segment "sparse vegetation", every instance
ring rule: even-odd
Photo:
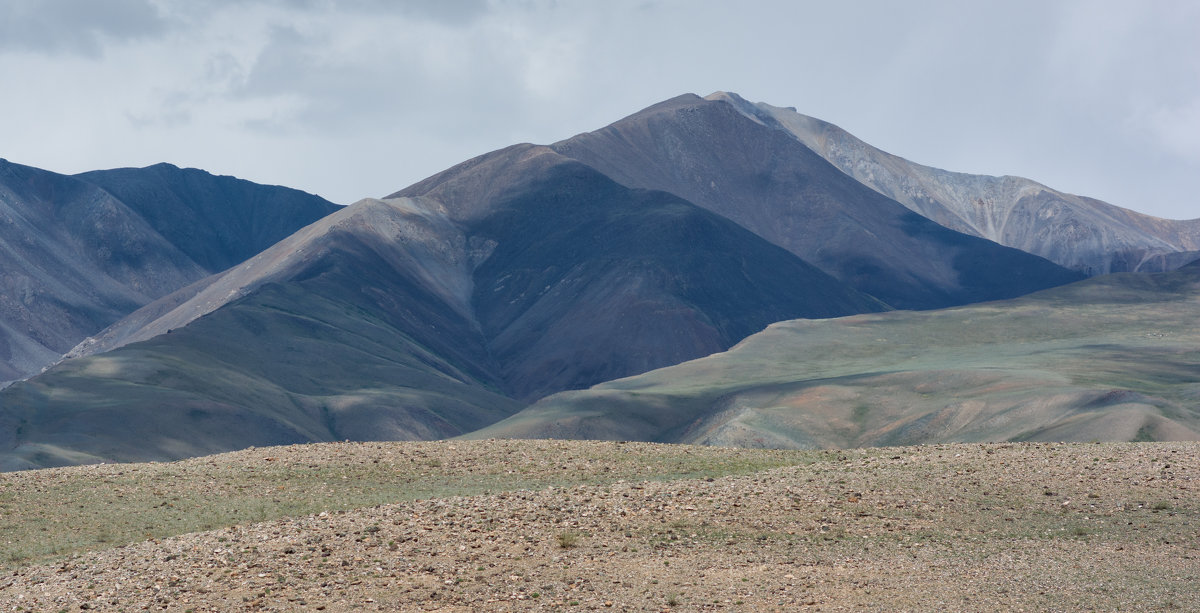
[[[560,548],[565,549],[571,549],[578,545],[580,535],[575,532],[568,531],[566,532],[559,532],[556,536],[556,540]]]
[[[1053,444],[939,445],[916,448],[778,452],[659,445],[544,441],[456,441],[435,443],[339,444],[257,450],[173,464],[85,467],[0,476],[0,538],[10,562],[0,600],[36,591],[46,610],[79,610],[81,596],[116,599],[130,611],[169,597],[198,610],[297,608],[301,600],[334,610],[415,609],[428,604],[473,610],[518,609],[522,599],[540,606],[622,610],[653,605],[683,609],[697,603],[794,610],[827,605],[923,610],[933,601],[963,608],[1049,610],[1198,608],[1200,597],[1192,587],[1200,572],[1200,552],[1189,538],[1199,503],[1191,479],[1143,480],[1151,470],[1183,476],[1200,474],[1198,444]],[[132,533],[198,523],[221,522],[210,532],[149,540]],[[269,516],[265,524],[240,520],[248,513],[211,515],[233,497]],[[115,542],[102,544],[78,535],[97,533],[107,525]],[[435,454],[443,461],[436,471],[426,461]]]
[[[523,418],[486,427],[478,436],[571,436],[571,428],[592,437],[607,427],[644,424],[638,435],[647,439],[752,447],[789,445],[826,447],[903,446],[954,440],[1094,440],[1117,441],[1194,440],[1200,436],[1200,414],[1195,401],[1196,372],[1200,367],[1200,329],[1193,324],[1200,316],[1200,267],[1163,274],[1101,277],[1020,298],[936,311],[900,311],[860,317],[778,323],[740,343],[738,349],[568,394],[549,397],[523,412]],[[1007,418],[1012,411],[1026,411],[1021,419]]]
[[[554,455],[566,444],[550,442],[534,447],[518,442],[458,442],[449,454],[444,443],[333,444],[261,449],[167,464],[100,465],[0,474],[0,562],[8,566],[27,564],[64,554],[126,544],[143,540],[326,511],[332,512],[403,501],[591,483],[600,484],[626,479],[669,479],[746,474],[775,467],[812,462],[820,456],[811,453],[764,450],[713,450],[695,454],[679,454],[676,447],[635,444],[602,443],[587,447],[566,464]],[[37,492],[38,505],[13,505],[11,501],[30,496]]]

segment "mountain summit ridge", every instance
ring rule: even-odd
[[[1015,296],[1082,278],[1042,258],[949,229],[935,223],[849,177],[790,134],[745,113],[727,99],[707,100],[690,93],[651,106],[604,127],[549,145],[556,152],[594,167],[626,186],[667,191],[725,217],[797,255],[854,288],[900,309],[926,309]]]
[[[967,174],[922,165],[871,146],[836,125],[798,113],[795,109],[750,102],[732,92],[715,92],[705,99],[726,101],[756,122],[788,133],[852,178],[943,226],[1045,257],[1065,267],[1091,275],[1130,271],[1157,272],[1173,269],[1200,256],[1200,219],[1184,220],[1162,219],[1086,197],[1064,193],[1027,178],[1009,175],[997,176]]]

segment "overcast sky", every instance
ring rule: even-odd
[[[1192,0],[948,1],[458,0],[0,0],[0,158],[65,173],[167,162],[310,191],[340,203],[385,195],[461,161],[516,142],[548,143],[602,127],[655,102],[688,92],[704,95],[722,89],[831,121],[877,147],[920,163],[963,172],[1028,176],[1052,187],[1164,217],[1200,218],[1200,2]]]

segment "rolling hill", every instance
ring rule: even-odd
[[[793,448],[904,445],[944,442],[1027,440],[1200,440],[1200,335],[1193,324],[1200,315],[1200,263],[1167,273],[1109,275],[1011,300],[926,312],[888,312],[817,321],[779,322],[724,353],[583,390],[554,395],[470,437],[567,438],[631,440]]]

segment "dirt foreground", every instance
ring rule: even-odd
[[[283,485],[292,474],[341,463],[364,463],[404,478],[418,456],[430,471],[492,474],[487,494],[437,496],[349,510],[333,510],[126,544],[98,543],[31,567],[12,556],[0,580],[0,611],[510,611],[543,610],[683,611],[959,611],[1200,610],[1200,443],[947,445],[829,452],[758,452],[677,446],[553,441],[462,442],[317,445],[255,450],[174,464],[85,467],[0,475],[0,516],[11,521],[15,509],[49,503],[54,479],[94,481],[98,501],[115,487],[101,484],[134,471],[175,476],[166,487],[207,495],[216,506],[226,490],[268,464]],[[554,485],[525,489],[505,489],[505,474],[518,486],[534,476]],[[200,467],[220,465],[229,482],[195,476]],[[86,524],[88,497],[70,503],[78,514],[63,521]],[[319,497],[334,509],[341,484],[332,481]],[[576,485],[591,474],[616,471],[611,481]],[[779,466],[751,472],[753,452]],[[140,501],[121,512],[136,517],[142,500],[131,490],[127,498]],[[678,478],[689,461],[698,468],[692,478]]]

